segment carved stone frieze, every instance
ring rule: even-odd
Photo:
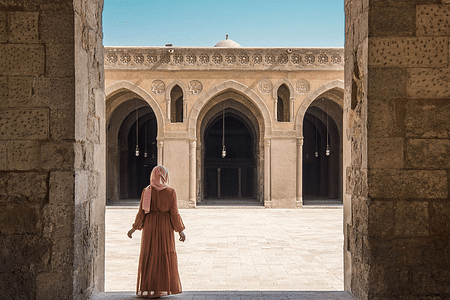
[[[143,55],[140,53],[139,53],[135,55],[133,59],[133,61],[137,64],[142,64],[144,61],[145,60]]]
[[[153,64],[157,62],[157,55],[153,53],[151,53],[147,55],[147,61],[151,64]]]
[[[326,64],[328,61],[328,56],[326,54],[322,53],[320,54],[319,54],[318,58],[318,62],[321,64]]]
[[[230,53],[228,53],[225,57],[225,61],[229,64],[234,64],[236,62],[236,58],[235,55],[234,55]]]
[[[246,54],[242,54],[244,55],[240,55],[239,58],[239,63],[242,64],[248,64],[250,60],[249,56]]]
[[[192,54],[188,54],[186,57],[186,62],[189,64],[195,64],[197,60],[197,59],[196,55]]]
[[[106,62],[112,64],[116,63],[118,59],[116,54],[114,53],[108,53],[106,56]]]
[[[312,54],[306,54],[305,56],[305,60],[306,64],[313,64],[315,61],[315,56]]]
[[[227,69],[284,70],[288,71],[295,70],[324,69],[343,70],[344,64],[343,60],[344,52],[342,48],[291,48],[287,49],[273,48],[208,48],[172,47],[169,52],[166,47],[138,47],[134,48],[126,47],[105,47],[105,69],[144,69],[149,68],[161,70],[177,70],[181,69],[192,70],[199,69],[203,70],[212,69]]]
[[[125,54],[120,55],[120,62],[123,64],[128,64],[131,60],[131,56],[127,53],[123,53]]]

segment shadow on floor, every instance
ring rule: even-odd
[[[162,297],[161,299],[174,300],[229,300],[227,299],[234,300],[260,300],[264,299],[271,300],[311,300],[315,299],[334,300],[354,300],[350,293],[343,291],[188,291],[181,294]],[[95,295],[91,300],[124,300],[143,299],[135,296],[134,292],[106,292]]]

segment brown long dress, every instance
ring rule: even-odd
[[[181,284],[178,271],[177,256],[175,248],[174,231],[181,232],[185,227],[178,211],[176,194],[174,189],[167,187],[159,191],[151,187],[152,191],[150,211],[147,215],[142,208],[143,197],[145,189],[142,194],[139,210],[136,216],[133,228],[137,230],[143,230],[141,240],[141,245],[137,281],[137,287],[136,294],[145,297],[156,297],[173,294],[177,294],[182,292]]]

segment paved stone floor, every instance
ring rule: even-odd
[[[187,239],[185,243],[177,241],[177,249],[180,275],[184,292],[180,295],[165,297],[169,299],[354,299],[343,290],[343,266],[342,249],[343,245],[342,222],[342,209],[267,209],[262,207],[226,208],[213,208],[209,207],[180,211],[186,226]],[[121,206],[108,206],[106,212],[106,280],[105,293],[96,296],[94,300],[107,299],[134,299],[134,295],[140,240],[140,232],[136,232],[131,240],[125,236],[134,219],[137,207]]]

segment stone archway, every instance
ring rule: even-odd
[[[265,175],[263,171],[264,162],[263,159],[264,150],[262,140],[264,133],[264,126],[262,116],[258,109],[248,98],[237,92],[232,90],[228,90],[212,98],[200,111],[196,128],[198,138],[197,143],[197,175],[197,202],[201,202],[207,194],[205,187],[205,174],[211,166],[204,159],[208,159],[207,150],[207,141],[205,141],[205,137],[213,124],[219,119],[222,120],[223,109],[225,109],[226,119],[235,119],[245,127],[252,141],[249,146],[252,150],[250,157],[240,159],[231,160],[223,166],[230,168],[233,164],[236,172],[244,172],[249,175],[245,179],[247,184],[253,185],[251,192],[247,186],[240,190],[246,190],[247,197],[240,195],[243,198],[255,199],[261,203],[263,202],[263,194],[264,188],[263,184]],[[215,168],[219,167],[223,164],[219,158],[218,164]],[[214,158],[211,162],[214,164]]]
[[[139,87],[127,81],[120,81],[107,86],[106,111],[107,120],[106,123],[106,140],[107,150],[106,159],[107,179],[106,177],[107,192],[106,199],[110,202],[115,202],[121,199],[138,198],[138,191],[144,183],[139,183],[139,181],[132,178],[144,178],[148,177],[149,170],[153,166],[160,163],[162,159],[161,149],[157,148],[157,139],[160,139],[163,131],[161,129],[164,125],[162,114],[156,101],[147,93]],[[141,137],[139,140],[140,155],[135,158],[132,154],[137,150],[132,147],[130,139],[136,140],[136,123],[139,124],[138,133]],[[147,145],[148,157],[143,157]],[[142,173],[142,176],[133,176],[137,172]],[[145,169],[139,166],[147,166]],[[146,135],[149,139],[144,139]],[[137,116],[138,122],[135,121]]]

